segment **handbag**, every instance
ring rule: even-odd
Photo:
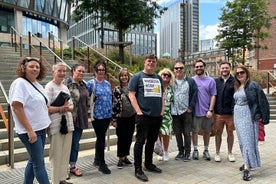
[[[64,115],[62,115],[61,120],[60,124],[61,123],[60,133],[65,135],[66,134],[68,133],[67,123],[66,116]]]
[[[258,134],[258,140],[261,141],[265,141],[265,129],[263,123],[262,125],[262,121],[261,118],[258,122],[258,131],[259,129]]]
[[[63,106],[65,102],[69,100],[70,98],[69,94],[66,93],[62,91],[60,91],[60,92],[56,98],[51,104],[51,106],[58,106],[56,107],[60,106]]]

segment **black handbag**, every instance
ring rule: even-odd
[[[66,93],[62,91],[61,90],[59,94],[53,102],[52,102],[51,106],[63,106],[65,102],[69,100],[70,98],[69,94]]]
[[[60,133],[63,134],[67,134],[68,133],[67,122],[65,115],[62,115],[61,120],[61,124]]]

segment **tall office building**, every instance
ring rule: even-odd
[[[0,46],[2,45],[9,44],[10,40],[10,28],[13,27],[17,30],[18,33],[23,35],[23,38],[27,36],[29,31],[34,34],[41,38],[48,38],[48,32],[52,32],[55,36],[61,39],[66,43],[67,36],[66,32],[68,27],[68,19],[71,6],[67,1],[55,0],[40,1],[38,0],[0,0]]]
[[[188,55],[199,50],[199,0],[179,0],[168,6],[168,10],[161,16],[160,23],[160,55],[167,52],[171,54],[171,59],[177,59],[184,60],[186,55]]]
[[[91,15],[87,15],[86,17],[81,20],[77,22],[72,22],[68,31],[68,45],[72,45],[72,37],[74,36],[78,38],[90,46],[93,46],[97,48],[101,48],[101,33],[102,33],[101,29],[103,29],[104,34],[103,38],[103,42],[106,47],[110,48],[114,46],[118,40],[118,32],[113,26],[109,24],[104,22],[102,28],[100,25],[100,20],[94,19]],[[157,41],[157,37],[153,29],[148,31],[148,28],[144,26],[138,26],[135,28],[131,28],[125,35],[125,42],[132,43],[129,47],[126,47],[126,49],[131,49],[131,53],[137,55],[143,55],[148,53],[152,53],[156,54],[157,50],[156,45]],[[76,47],[82,47],[85,46],[80,44],[82,43],[77,43]],[[98,26],[94,26],[96,23]]]

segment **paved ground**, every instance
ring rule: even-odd
[[[226,138],[224,133],[223,142],[221,149],[222,162],[218,163],[213,160],[213,157],[215,152],[214,141],[214,137],[211,138],[210,143],[210,153],[212,157],[212,161],[205,161],[202,157],[203,146],[202,143],[202,137],[200,137],[200,145],[199,149],[200,153],[200,159],[197,161],[192,160],[189,162],[177,161],[173,159],[177,153],[175,138],[172,138],[170,148],[170,159],[168,162],[158,161],[154,157],[154,163],[164,171],[160,174],[155,174],[145,171],[145,173],[149,178],[148,184],[180,184],[184,183],[191,184],[207,184],[222,183],[226,184],[239,183],[260,183],[265,184],[276,183],[276,123],[272,123],[266,126],[266,142],[260,142],[259,146],[261,155],[262,167],[251,172],[253,180],[246,182],[241,179],[242,173],[237,169],[242,165],[242,160],[239,149],[237,139],[235,140],[233,152],[235,153],[236,158],[236,162],[232,163],[227,161],[227,151]],[[91,164],[94,157],[94,150],[81,152],[78,164],[79,168],[83,171],[83,177],[78,177],[72,176],[70,182],[77,184],[89,184],[93,183],[100,184],[131,184],[142,183],[134,177],[134,167],[126,167],[120,170],[116,168],[117,161],[115,147],[111,147],[111,151],[106,151],[106,157],[107,163],[112,173],[109,175],[105,175],[101,173]],[[15,163],[15,168],[11,169],[6,166],[0,166],[0,184],[15,184],[23,183],[23,175],[25,162]],[[48,160],[46,157],[47,169],[49,172],[50,166]],[[133,153],[131,152],[130,160],[133,160]]]

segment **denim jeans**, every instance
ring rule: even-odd
[[[24,180],[24,184],[33,184],[34,178],[35,177],[40,184],[49,184],[49,180],[47,172],[45,167],[44,156],[44,150],[46,135],[46,130],[44,129],[45,130],[36,131],[37,136],[37,140],[36,142],[31,144],[29,141],[29,137],[28,137],[27,133],[23,134],[18,134],[18,136],[25,146],[29,155],[29,159],[27,165],[25,169]]]
[[[176,139],[177,143],[178,151],[182,153],[185,151],[185,154],[190,154],[191,150],[191,129],[193,121],[192,117],[192,113],[184,112],[186,113],[184,113],[180,115],[172,115],[173,120],[172,124]],[[184,143],[183,140],[183,134],[184,136]]]
[[[71,150],[69,164],[71,165],[75,165],[77,161],[79,150],[79,142],[81,138],[83,131],[83,129],[76,127],[75,128],[74,132],[73,130],[72,141]]]

